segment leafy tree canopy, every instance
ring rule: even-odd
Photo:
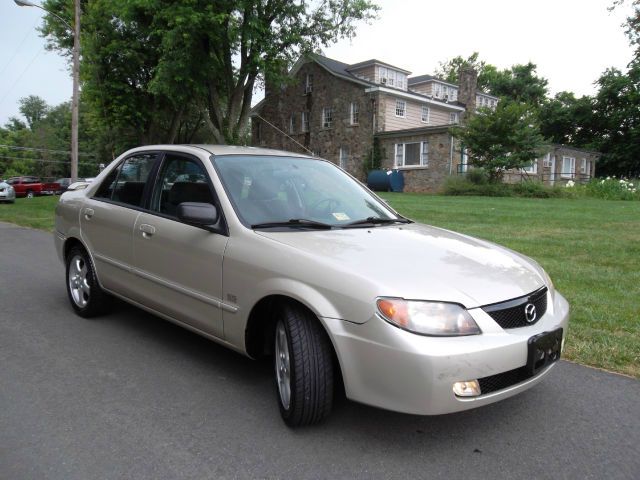
[[[535,113],[529,105],[522,103],[501,101],[495,110],[485,108],[473,115],[463,124],[453,128],[452,132],[462,143],[467,150],[470,164],[485,169],[493,181],[500,180],[504,170],[509,169],[526,167],[539,155],[544,142],[539,130]]]
[[[48,114],[48,106],[45,100],[40,97],[33,95],[19,99],[19,101],[21,114],[26,118],[28,126],[31,130]]]
[[[239,143],[245,138],[254,90],[265,77],[278,77],[299,54],[355,34],[355,21],[373,19],[377,8],[369,0],[326,0],[310,2],[303,0],[195,0],[188,2],[161,0],[96,0],[83,5],[82,65],[83,91],[103,117],[104,123],[112,125],[119,133],[129,124],[130,142],[174,141],[177,127],[186,116],[196,117],[202,112],[211,138],[217,143]],[[70,36],[48,15],[42,27],[43,33],[49,36],[53,48],[69,52]],[[54,11],[69,4],[69,0],[46,0],[45,6]]]
[[[599,90],[594,99],[594,116],[593,127],[595,140],[593,146],[604,154],[598,166],[600,174],[610,174],[625,175],[631,177],[640,177],[640,60],[635,60],[630,65],[628,71],[624,73],[616,69],[608,69],[597,82]]]

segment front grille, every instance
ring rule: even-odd
[[[507,329],[523,327],[535,324],[545,313],[547,309],[547,288],[544,287],[528,295],[504,302],[485,306],[481,308],[494,319],[502,328]],[[525,312],[525,308],[530,304],[535,305],[536,318],[532,321],[528,321]]]
[[[480,387],[481,395],[504,389],[530,378],[525,367],[521,367],[516,369],[515,369],[498,374],[478,379]]]

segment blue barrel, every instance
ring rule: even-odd
[[[393,170],[389,178],[390,187],[392,192],[403,192],[404,186],[404,181],[403,172],[400,170]]]
[[[381,170],[373,170],[369,172],[367,179],[367,185],[371,190],[378,191],[390,191],[390,184],[388,172]]]

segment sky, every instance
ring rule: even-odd
[[[434,73],[440,63],[458,55],[466,57],[478,50],[482,60],[502,68],[531,61],[537,65],[537,73],[548,80],[550,92],[571,91],[579,96],[594,94],[596,90],[593,83],[609,66],[624,70],[632,57],[632,49],[621,25],[630,13],[630,5],[608,12],[614,0],[374,0],[381,8],[378,19],[369,24],[358,24],[355,39],[345,39],[323,50],[326,56],[348,63],[353,63],[374,58],[410,71],[417,75]],[[70,100],[72,89],[70,72],[65,58],[56,53],[44,50],[45,42],[35,29],[40,25],[43,11],[32,7],[18,7],[13,0],[0,0],[0,125],[4,125],[11,116],[19,116],[19,98],[37,94],[53,106]]]

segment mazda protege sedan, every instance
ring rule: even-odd
[[[347,398],[377,407],[411,414],[434,415],[470,409],[505,399],[538,384],[560,357],[568,327],[569,306],[536,261],[492,243],[415,222],[400,215],[360,183],[331,162],[295,153],[263,149],[202,145],[160,145],[132,149],[115,160],[91,184],[77,183],[61,196],[56,212],[55,242],[59,256],[66,266],[65,282],[72,307],[82,318],[103,314],[114,296],[253,358],[273,357],[275,393],[282,417],[290,427],[319,422],[330,413],[335,383],[342,381]]]

